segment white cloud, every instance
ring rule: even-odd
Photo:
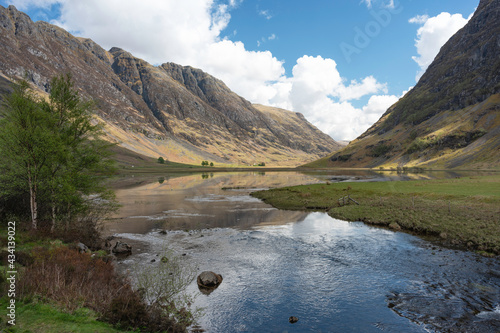
[[[234,42],[227,40],[222,40],[209,46],[204,52],[205,60],[199,58],[197,67],[199,67],[222,80],[233,90],[239,94],[252,101],[256,101],[265,100],[269,95],[267,86],[267,82],[273,82],[279,80],[285,73],[282,62],[278,61],[269,51],[265,51],[259,52],[246,50],[243,42]]]
[[[409,20],[409,23],[421,24],[421,25],[425,23],[429,18],[429,16],[427,15],[417,15]]]
[[[290,77],[286,77],[283,62],[279,60],[269,51],[249,51],[242,42],[221,38],[221,32],[227,27],[231,17],[230,12],[243,0],[225,0],[223,4],[215,0],[143,0],[139,3],[133,0],[11,0],[15,5],[23,9],[59,4],[61,14],[55,23],[77,35],[91,38],[106,49],[118,46],[153,64],[172,62],[200,68],[225,82],[232,90],[251,101],[292,110],[303,113],[309,121],[337,140],[354,139],[375,122],[386,109],[397,100],[397,96],[387,96],[387,86],[371,76],[350,81],[342,77],[334,60],[320,57],[304,56],[298,59]],[[372,95],[364,107],[354,107],[351,101]],[[273,40],[278,37],[273,34],[260,42]],[[369,6],[372,0],[365,0]]]
[[[395,8],[395,5],[394,0],[388,0],[379,5],[386,8]],[[361,0],[361,3],[365,3],[367,7],[367,8],[371,9],[373,7],[373,3],[377,1],[378,0]]]
[[[467,23],[471,16],[466,19],[460,14],[451,15],[450,13],[444,12],[436,16],[432,17],[425,15],[419,15],[414,17],[409,20],[410,23],[415,23],[421,25],[417,32],[417,37],[415,41],[415,45],[417,49],[418,56],[411,57],[420,67],[420,69],[416,77],[417,82],[432,62],[438,53],[441,47],[460,29]]]
[[[363,0],[360,2],[364,3],[362,2],[366,3],[366,4],[368,8],[372,8],[372,0]]]
[[[395,5],[394,0],[389,0],[388,3],[387,2],[384,6],[387,8],[391,8],[391,9],[395,8]]]
[[[382,91],[386,92],[386,86],[377,82],[374,78],[370,76],[361,80],[361,82],[353,81],[346,85],[345,81],[338,71],[334,60],[317,57],[304,56],[298,60],[293,69],[293,77],[288,79],[288,84],[281,87],[290,89],[288,95],[284,94],[284,89],[279,93],[287,99],[291,107],[295,111],[303,113],[308,120],[323,131],[338,140],[350,140],[358,136],[376,121],[387,109],[391,105],[399,99],[395,96],[377,95],[371,96],[366,106],[360,109],[353,106],[349,101],[365,96],[378,93]],[[268,102],[279,104],[278,99]]]
[[[259,16],[260,15],[264,17],[268,20],[269,20],[273,17],[270,11],[268,10],[260,10],[259,12]]]
[[[259,47],[264,43],[268,41],[271,41],[277,39],[277,37],[274,33],[269,36],[267,37],[262,37],[260,41],[259,39],[257,42],[258,47]]]

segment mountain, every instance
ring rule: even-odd
[[[5,8],[0,5],[0,94],[5,91],[5,82],[15,77],[27,76],[42,95],[48,91],[50,78],[61,73],[70,72],[77,87],[83,95],[96,101],[95,117],[105,123],[105,131],[109,140],[117,142],[123,147],[144,155],[155,157],[162,156],[172,161],[198,164],[203,160],[227,164],[252,164],[264,162],[268,165],[290,166],[297,165],[322,157],[342,146],[309,123],[301,114],[282,111],[278,117],[272,112],[262,110],[230,90],[223,82],[200,70],[171,63],[154,66],[124,50],[115,47],[107,51],[89,39],[75,37],[63,29],[42,21],[34,22],[26,15],[12,6]]]
[[[470,21],[445,44],[416,86],[386,111],[379,121],[345,148],[333,154],[324,164],[337,167],[410,167],[414,166],[436,168],[500,168],[500,4],[500,0],[481,0],[477,9]]]

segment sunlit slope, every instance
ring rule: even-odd
[[[436,168],[500,168],[500,44],[497,39],[500,34],[500,0],[482,0],[471,20],[444,45],[417,85],[395,104],[389,108],[379,121],[344,149],[332,155],[330,159],[321,163],[325,166],[338,167],[383,167],[414,166]]]
[[[118,47],[105,50],[90,39],[76,37],[61,28],[42,21],[33,22],[29,17],[12,6],[5,8],[0,5],[0,78],[26,78],[37,89],[46,93],[50,88],[49,83],[51,78],[62,73],[71,72],[75,86],[84,98],[92,99],[95,103],[95,115],[104,125],[109,140],[135,152],[155,158],[161,156],[171,161],[198,164],[205,160],[228,165],[250,165],[264,163],[268,166],[296,166],[325,155],[339,147],[333,139],[316,130],[311,130],[309,122],[292,112],[284,112],[281,116],[293,118],[276,120],[266,113],[259,111],[249,102],[229,89],[222,81],[199,69],[170,63],[155,66]],[[0,93],[5,92],[3,80],[0,80]]]

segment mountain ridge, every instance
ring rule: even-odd
[[[25,75],[41,93],[48,93],[50,77],[65,72],[71,72],[76,86],[82,94],[96,102],[95,117],[106,124],[105,131],[110,141],[120,142],[123,147],[151,157],[162,156],[173,161],[198,164],[202,160],[210,160],[217,163],[250,165],[261,161],[269,165],[294,166],[323,156],[341,147],[333,139],[318,130],[303,118],[301,132],[290,135],[289,128],[298,129],[295,125],[297,116],[286,113],[286,117],[279,121],[258,110],[248,101],[232,92],[222,81],[198,69],[169,63],[154,66],[124,50],[115,47],[107,51],[90,39],[73,36],[63,29],[43,21],[33,22],[29,17],[12,6],[0,7],[0,75],[7,79]]]
[[[467,168],[500,168],[500,56],[500,20],[500,0],[481,0],[478,7],[469,22],[445,43],[433,61],[414,88],[387,110],[377,122],[345,148],[333,154],[324,164],[335,167],[392,167]]]

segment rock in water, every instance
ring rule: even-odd
[[[115,245],[112,250],[113,253],[118,254],[131,254],[132,250],[132,247],[125,243],[118,241]]]
[[[289,317],[289,322],[293,324],[297,322],[298,322],[299,319],[296,317],[293,316]]]
[[[210,271],[203,271],[197,278],[197,283],[201,292],[208,295],[209,294],[220,285],[223,279],[221,275]]]

